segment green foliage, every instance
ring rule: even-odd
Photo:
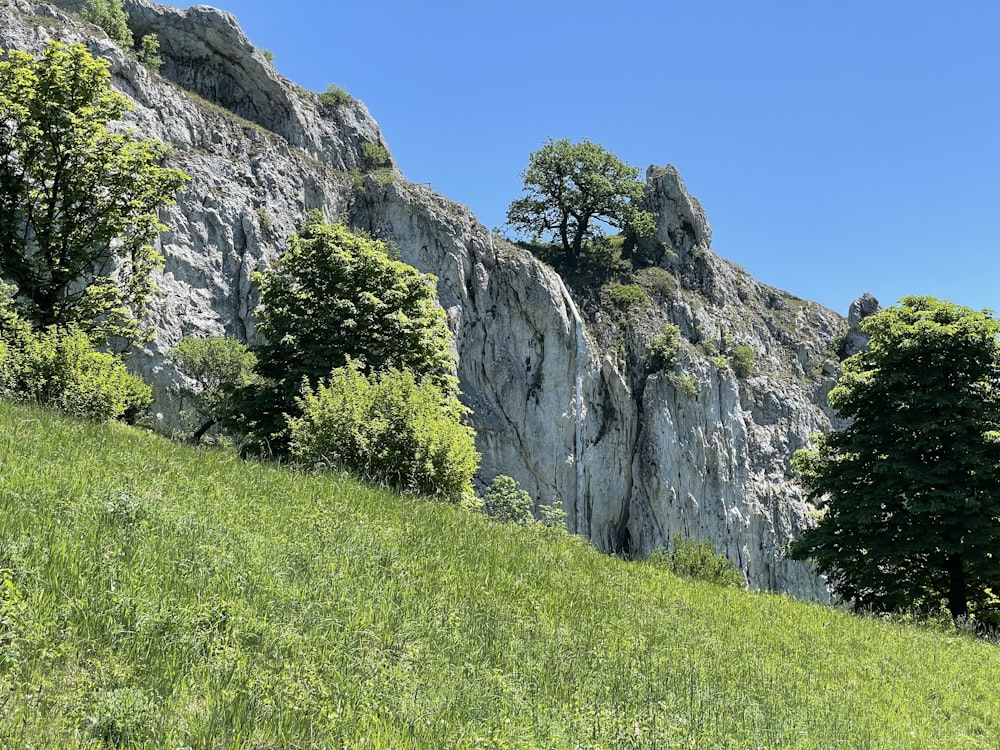
[[[142,37],[139,59],[146,67],[155,72],[159,71],[163,62],[162,58],[159,54],[160,46],[159,36],[153,32]]]
[[[474,497],[471,481],[479,462],[472,430],[462,423],[464,409],[453,394],[445,392],[429,382],[419,382],[411,372],[391,370],[367,377],[354,362],[333,371],[328,380],[313,390],[307,387],[298,401],[300,416],[289,420],[292,456],[301,463],[342,469],[368,481],[386,485],[399,491],[461,501]]]
[[[650,564],[664,568],[679,576],[704,581],[726,587],[743,588],[746,582],[743,575],[735,565],[725,556],[717,553],[712,543],[708,539],[697,542],[689,538],[675,538],[673,549],[660,549],[653,552],[647,559]]]
[[[661,332],[652,338],[642,360],[647,372],[652,373],[668,370],[673,367],[680,344],[680,328],[674,324],[665,324]]]
[[[70,415],[97,421],[134,417],[151,402],[151,389],[138,377],[129,373],[120,360],[112,354],[95,351],[85,332],[75,326],[59,327],[52,326],[37,332],[32,331],[29,326],[14,324],[0,329],[0,396],[14,400],[29,401],[55,407]]]
[[[655,229],[653,215],[639,208],[643,195],[643,183],[637,179],[638,169],[627,165],[611,152],[587,140],[574,144],[567,139],[556,141],[550,139],[541,148],[530,155],[528,168],[521,173],[527,195],[512,202],[507,213],[508,223],[515,229],[532,237],[549,236],[558,241],[567,257],[578,258],[585,244],[603,236],[600,224],[606,224],[642,236],[651,235]]]
[[[698,395],[698,380],[694,375],[687,373],[678,374],[670,373],[670,379],[673,384],[680,392],[692,397]]]
[[[756,365],[756,352],[750,345],[736,345],[730,349],[728,354],[729,362],[736,376],[740,378],[746,378],[751,376],[755,373]]]
[[[319,94],[319,100],[322,106],[330,111],[350,102],[352,98],[344,88],[334,84],[330,84],[323,92]]]
[[[384,145],[374,142],[366,142],[361,145],[361,153],[365,166],[369,170],[374,170],[387,167],[390,163],[390,156],[388,151]]]
[[[613,303],[618,309],[627,310],[633,307],[645,308],[650,305],[649,297],[643,288],[634,284],[628,284],[614,283],[610,290],[610,296]]]
[[[81,11],[81,17],[103,29],[123,50],[131,50],[133,46],[133,37],[128,25],[128,17],[123,8],[123,0],[86,0]]]
[[[99,691],[94,697],[88,711],[87,734],[100,741],[107,747],[126,747],[137,746],[152,737],[156,721],[155,705],[151,697],[141,690],[130,687]]]
[[[39,61],[16,49],[7,52],[0,66],[0,277],[18,286],[23,313],[37,326],[74,323],[86,329],[95,341],[119,336],[132,343],[148,334],[141,317],[154,288],[150,274],[163,260],[149,243],[164,227],[157,216],[160,205],[170,202],[187,177],[180,171],[159,166],[167,154],[166,146],[152,139],[142,140],[108,130],[108,122],[122,119],[129,107],[126,98],[110,88],[108,62],[93,58],[82,44],[67,46],[51,41]]]
[[[865,319],[860,326],[870,337],[868,348],[844,361],[841,379],[828,397],[836,415],[850,423],[845,429],[818,437],[816,449],[796,452],[793,462],[810,497],[823,511],[820,521],[791,546],[792,559],[813,559],[842,597],[859,609],[883,612],[936,609],[943,599],[956,622],[969,616],[989,621],[1000,609],[1000,473],[1000,323],[988,311],[980,312],[928,297],[906,297],[897,305]]]
[[[530,495],[511,477],[504,475],[498,475],[494,479],[487,491],[483,496],[483,512],[490,517],[501,522],[518,525],[527,525],[535,523],[535,518],[532,512],[534,503]]]
[[[180,392],[193,400],[200,425],[191,437],[196,444],[209,429],[235,410],[234,393],[239,389],[251,386],[260,381],[255,371],[257,360],[255,355],[242,343],[226,337],[212,337],[198,338],[186,337],[175,347],[168,352],[167,356],[180,373],[190,379],[194,383],[180,387]]]
[[[269,49],[261,49],[260,53],[269,64],[273,65],[275,57],[273,52]]]
[[[299,414],[296,401],[304,381],[312,388],[332,370],[353,362],[366,375],[394,369],[411,371],[419,381],[426,380],[448,395],[456,393],[455,366],[445,314],[435,301],[435,278],[388,257],[383,243],[354,234],[342,225],[327,225],[318,214],[311,214],[301,234],[290,236],[287,249],[272,268],[252,278],[261,295],[257,329],[267,342],[254,348],[263,382],[240,390],[238,412],[226,423],[273,452],[284,453],[286,416]]]
[[[1000,648],[966,637],[861,617],[783,596],[726,589],[599,553],[579,537],[534,526],[501,528],[479,513],[367,487],[349,477],[239,460],[225,451],[196,450],[132,428],[78,423],[41,409],[0,405],[0,748],[96,748],[102,744],[89,730],[92,718],[136,734],[121,747],[177,748],[634,748],[948,749],[993,747],[1000,734]],[[135,705],[134,727],[118,706]]]

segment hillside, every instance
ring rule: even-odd
[[[677,579],[652,567],[601,555],[580,538],[540,528],[511,530],[457,508],[361,487],[343,478],[242,462],[224,453],[191,449],[121,425],[98,426],[74,422],[36,409],[0,404],[0,747],[23,748],[523,748],[996,748],[1000,742],[999,649],[974,639],[872,621],[771,594],[750,593]]]
[[[124,0],[133,36],[158,34],[163,67],[153,73],[76,14],[83,0],[6,0],[0,4],[0,46],[39,53],[49,38],[85,42],[92,52],[110,61],[113,84],[136,105],[126,124],[171,146],[171,164],[193,177],[176,204],[161,212],[169,228],[157,246],[166,259],[153,312],[156,335],[129,363],[154,385],[155,407],[167,426],[178,427],[186,406],[174,388],[183,378],[164,355],[185,336],[222,335],[255,341],[253,272],[270,266],[311,209],[392,243],[404,261],[438,278],[437,299],[447,314],[458,358],[457,373],[483,458],[477,481],[484,487],[498,474],[512,475],[540,505],[561,501],[569,527],[603,551],[642,556],[680,536],[709,541],[738,566],[751,586],[824,601],[830,594],[809,565],[784,559],[783,550],[806,524],[810,510],[789,469],[789,456],[814,433],[832,427],[825,399],[839,368],[833,353],[848,323],[837,313],[766,285],[715,254],[705,211],[672,167],[653,167],[647,172],[646,201],[657,217],[657,232],[645,254],[654,264],[621,281],[644,289],[652,304],[623,311],[607,305],[608,285],[592,290],[492,234],[462,205],[404,179],[380,130],[362,102],[350,95],[328,101],[282,77],[229,14],[200,4],[184,11],[144,0]],[[642,362],[648,346],[665,325],[677,325],[683,341],[673,372],[645,373]],[[754,367],[741,374],[730,364],[736,351],[749,357]]]

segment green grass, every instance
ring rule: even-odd
[[[457,508],[364,488],[349,480],[242,462],[222,452],[192,449],[126,427],[80,424],[36,409],[0,404],[0,696],[0,747],[9,748],[493,748],[1000,748],[1000,649],[967,637],[881,623],[772,595],[754,594],[678,579],[661,570],[600,555],[578,538],[540,528],[509,529]]]

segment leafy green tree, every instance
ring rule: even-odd
[[[943,599],[955,620],[971,615],[987,620],[1000,606],[1000,349],[1000,324],[988,311],[980,312],[928,297],[906,297],[896,306],[864,319],[861,327],[871,337],[868,348],[845,361],[839,383],[830,393],[830,404],[838,416],[851,422],[844,430],[822,435],[816,449],[796,452],[793,462],[811,499],[823,510],[819,522],[790,547],[791,559],[813,559],[840,595],[858,608],[885,612],[939,608]]]
[[[86,0],[81,12],[81,17],[103,29],[120,47],[129,51],[133,45],[133,36],[128,26],[128,17],[124,10],[122,0]]]
[[[81,43],[68,46],[52,41],[38,60],[20,51],[8,50],[0,63],[0,277],[17,285],[22,313],[37,326],[76,323],[98,340],[120,335],[130,342],[143,337],[142,313],[154,288],[150,274],[163,260],[149,243],[165,228],[158,216],[158,209],[173,198],[187,178],[181,171],[160,166],[168,151],[162,143],[110,130],[107,123],[121,119],[130,106],[124,96],[111,89],[108,62],[92,57]]]
[[[335,369],[315,390],[306,388],[298,400],[300,415],[289,420],[292,457],[306,464],[330,466],[348,471],[366,480],[387,485],[398,490],[459,501],[471,501],[475,496],[470,482],[479,462],[472,430],[461,422],[465,411],[455,396],[428,382],[420,382],[411,372],[392,369],[365,377],[359,364],[352,361],[347,366]]]
[[[435,278],[389,257],[383,243],[353,233],[343,226],[326,224],[317,212],[312,212],[300,234],[290,236],[287,250],[271,268],[252,277],[261,295],[257,329],[266,342],[253,348],[264,383],[241,390],[240,414],[227,422],[273,452],[285,452],[286,415],[298,414],[297,398],[304,382],[313,388],[334,369],[354,362],[363,374],[376,374],[392,369],[409,371],[420,381],[426,380],[447,394],[456,394],[455,361],[444,311],[435,303]]]
[[[521,173],[527,195],[512,202],[508,210],[508,223],[517,230],[533,236],[549,235],[558,240],[568,258],[578,258],[586,242],[603,236],[600,222],[621,229],[627,229],[641,236],[652,234],[654,227],[653,215],[639,208],[643,195],[643,183],[638,180],[638,169],[627,165],[611,152],[587,139],[575,144],[566,139],[556,141],[550,140],[530,155],[528,168]]]
[[[191,380],[193,384],[183,386],[179,391],[194,401],[196,413],[201,422],[192,435],[192,440],[196,445],[208,431],[234,410],[234,391],[255,384],[258,380],[255,370],[257,360],[254,354],[242,343],[227,337],[208,337],[200,338],[186,337],[168,353],[168,358],[181,373]]]

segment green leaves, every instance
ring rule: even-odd
[[[529,166],[521,175],[527,195],[512,202],[508,210],[508,221],[511,226],[532,236],[548,234],[559,241],[568,257],[577,258],[586,242],[604,235],[596,221],[622,229],[629,229],[641,236],[649,236],[655,229],[653,215],[638,208],[643,196],[643,184],[637,180],[638,169],[627,165],[611,152],[587,140],[574,144],[567,139],[556,141],[550,139],[542,148],[530,155]]]
[[[304,381],[313,387],[333,370],[354,363],[364,375],[372,375],[394,369],[408,371],[447,394],[457,394],[457,383],[453,373],[455,364],[445,314],[435,301],[435,278],[389,257],[382,243],[353,233],[343,226],[326,224],[319,215],[310,215],[302,232],[290,238],[286,252],[272,268],[252,278],[261,295],[257,329],[267,342],[255,348],[259,371],[267,382],[244,391],[246,419],[236,426],[257,440],[284,448],[285,414],[298,415],[296,400]]]
[[[165,145],[152,139],[142,140],[108,129],[108,122],[120,120],[130,106],[124,96],[110,89],[108,62],[93,58],[82,44],[66,45],[51,41],[39,61],[20,51],[9,51],[0,64],[0,120],[4,138],[0,142],[0,277],[17,284],[21,311],[37,326],[76,323],[97,340],[119,335],[129,343],[142,340],[149,334],[141,319],[154,287],[150,275],[163,261],[150,244],[165,227],[157,215],[188,179],[181,171],[159,166],[168,154]]]
[[[900,304],[864,320],[861,327],[871,336],[868,348],[844,362],[842,378],[830,394],[830,404],[838,416],[851,422],[844,430],[820,437],[815,450],[797,453],[793,461],[810,498],[825,508],[823,519],[790,548],[793,559],[813,559],[846,600],[881,611],[937,606],[943,598],[955,618],[972,614],[982,619],[996,615],[990,591],[1000,588],[1000,559],[994,553],[1000,546],[1000,446],[994,438],[1000,428],[1000,323],[989,314],[926,297],[905,297]]]
[[[410,372],[391,369],[378,375],[364,376],[359,365],[352,363],[332,371],[329,378],[314,390],[306,387],[298,400],[301,416],[289,420],[292,456],[308,465],[321,465],[346,470],[368,481],[387,485],[399,491],[439,497],[455,501],[470,501],[474,496],[470,479],[480,464],[472,430],[461,421],[464,410],[455,397],[428,383],[422,383]]]

